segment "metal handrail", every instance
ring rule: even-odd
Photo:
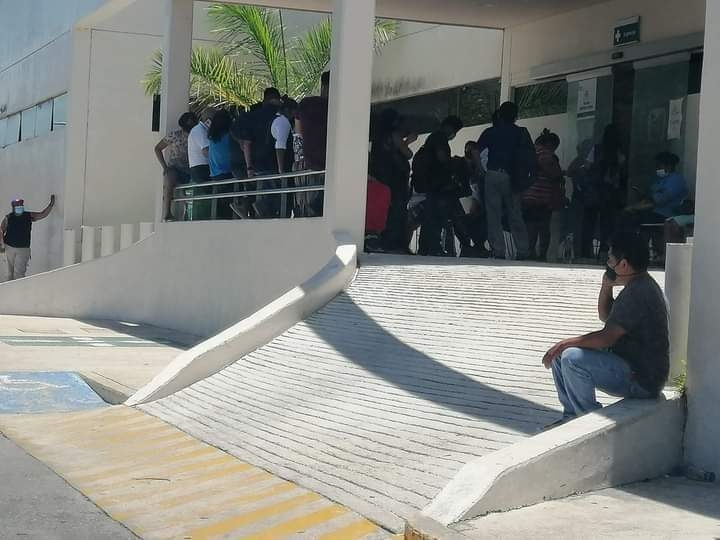
[[[299,171],[274,175],[258,176],[242,179],[235,178],[226,180],[204,182],[179,185],[175,187],[176,191],[180,190],[211,187],[238,184],[276,180],[282,180],[294,178],[298,178],[326,174],[324,169],[319,171]]]
[[[173,202],[188,202],[208,200],[213,200],[254,196],[263,195],[277,195],[299,193],[325,191],[325,186],[304,186],[306,187],[288,188],[281,188],[275,189],[235,192],[187,197],[173,199]]]

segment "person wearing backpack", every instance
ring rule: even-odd
[[[487,149],[488,153],[487,173],[485,179],[485,199],[489,240],[494,257],[500,259],[506,258],[506,248],[502,221],[505,214],[516,246],[518,259],[526,259],[529,253],[528,235],[521,211],[520,196],[531,184],[537,170],[537,159],[533,142],[527,129],[516,125],[518,113],[517,105],[511,102],[504,102],[493,117],[493,125],[482,133],[478,141],[478,151],[482,152]]]

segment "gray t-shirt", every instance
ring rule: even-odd
[[[611,348],[612,352],[627,361],[634,373],[635,379],[641,386],[654,395],[658,394],[667,380],[669,372],[669,347],[667,306],[661,289],[652,277],[646,275],[637,278],[628,283],[615,300],[607,324],[621,326],[627,333]]]

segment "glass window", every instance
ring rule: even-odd
[[[519,106],[519,119],[534,118],[559,114],[563,114],[567,112],[568,89],[568,84],[566,80],[558,80],[516,88],[514,97],[515,103]]]
[[[5,146],[17,143],[20,137],[20,133],[21,115],[18,113],[11,116],[7,117],[7,121],[6,125],[4,142]]]
[[[458,116],[462,119],[463,123],[467,127],[492,123],[492,116],[494,112],[499,106],[501,88],[500,79],[494,79],[485,81],[473,83],[460,88],[459,105],[459,109]]]
[[[5,137],[7,122],[7,118],[3,118],[1,119],[0,120],[0,148],[2,148],[6,145],[5,142]]]
[[[35,135],[39,136],[50,132],[52,125],[52,112],[53,106],[52,99],[41,104],[37,105],[35,128]]]
[[[64,94],[53,99],[53,116],[52,129],[55,130],[64,128],[67,124],[67,94]]]
[[[35,137],[36,109],[36,107],[32,107],[21,112],[21,136],[23,141],[27,140],[31,138]]]

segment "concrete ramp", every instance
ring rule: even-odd
[[[343,504],[394,531],[401,531],[406,517],[428,505],[465,463],[535,434],[546,423],[557,418],[559,410],[550,373],[539,364],[542,355],[557,339],[597,328],[595,305],[601,270],[566,267],[498,265],[384,256],[365,259],[351,288],[314,315],[218,373],[164,399],[140,406],[145,410],[230,453]]]

